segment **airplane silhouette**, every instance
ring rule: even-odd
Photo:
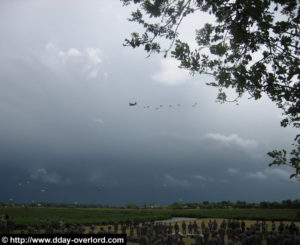
[[[137,102],[133,103],[129,103],[129,106],[136,106],[137,104]]]

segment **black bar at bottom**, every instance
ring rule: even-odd
[[[127,244],[127,236],[124,234],[25,234],[2,234],[0,237],[0,244],[18,244],[22,245],[33,244],[68,244],[66,245],[75,244]]]

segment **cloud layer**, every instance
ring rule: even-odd
[[[227,136],[222,134],[214,133],[208,133],[206,136],[207,139],[210,139],[215,141],[218,143],[226,145],[236,145],[245,148],[251,147],[255,147],[257,146],[257,142],[255,140],[249,139],[244,139],[242,138],[236,134],[232,134]]]
[[[29,202],[33,200],[49,202],[71,202],[119,205],[132,202],[169,204],[181,198],[185,201],[195,201],[245,200],[249,201],[278,200],[297,195],[299,187],[289,179],[289,171],[279,168],[267,168],[270,160],[266,154],[270,150],[288,148],[297,130],[280,128],[279,109],[265,97],[257,101],[241,100],[239,105],[215,103],[217,89],[205,86],[206,80],[212,81],[212,77],[204,76],[191,77],[187,71],[178,68],[179,63],[170,58],[164,59],[156,54],[146,59],[142,49],[133,49],[123,46],[124,38],[137,29],[127,19],[132,9],[123,7],[119,1],[104,0],[76,1],[39,1],[33,0],[21,1],[1,0],[0,5],[0,113],[1,117],[0,132],[0,181],[2,202],[12,198],[17,202]],[[188,39],[193,41],[194,31],[203,18],[196,16],[182,26],[182,33],[188,33]],[[27,180],[31,180],[29,185],[17,186]],[[127,106],[132,101],[138,101],[137,106]],[[47,190],[41,194],[41,186]],[[96,191],[101,186],[102,192]]]
[[[84,75],[86,79],[96,79],[97,77],[108,78],[108,73],[104,71],[101,66],[102,60],[102,51],[98,48],[94,48],[90,47],[80,50],[76,48],[69,48],[65,50],[50,42],[45,45],[46,54],[43,61],[53,69],[62,68],[61,66],[66,68],[69,66],[78,66],[78,71]]]
[[[33,171],[32,172],[30,175],[30,179],[46,184],[57,184],[55,185],[62,184],[71,184],[71,180],[67,178],[65,179],[62,178],[60,174],[53,172],[54,173],[49,173],[45,168],[41,168]]]
[[[246,177],[248,178],[262,180],[266,180],[272,178],[283,181],[291,182],[295,182],[297,180],[293,179],[290,179],[290,174],[291,176],[292,172],[285,169],[275,168],[267,168],[262,171],[252,172],[246,173]]]
[[[161,70],[153,75],[152,79],[158,82],[162,83],[166,85],[178,85],[186,82],[190,79],[190,75],[188,71],[178,68],[179,64],[179,62],[174,59],[170,58],[166,58],[166,59],[161,60],[161,65],[160,63]]]

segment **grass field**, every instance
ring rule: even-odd
[[[67,223],[78,223],[87,225],[92,224],[98,225],[129,220],[134,220],[145,221],[167,219],[174,217],[212,218],[229,218],[251,220],[267,220],[300,221],[299,210],[295,209],[213,209],[135,209],[100,208],[72,208],[28,207],[0,207],[0,214],[8,213],[13,217],[17,226],[19,227],[36,224],[40,220],[49,220],[55,222],[62,220]]]

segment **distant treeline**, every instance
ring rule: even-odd
[[[168,207],[171,208],[187,208],[214,209],[247,209],[300,209],[300,200],[284,200],[280,202],[273,201],[275,202],[262,201],[264,202],[254,203],[248,203],[244,201],[230,202],[232,201],[210,202],[206,201],[199,203],[187,203],[183,204],[179,203],[174,203]]]
[[[205,201],[197,203],[185,203],[177,202],[170,205],[157,205],[153,203],[138,205],[131,203],[129,203],[123,206],[114,206],[93,204],[67,203],[52,203],[44,202],[24,203],[4,202],[0,202],[0,207],[10,207],[14,206],[31,207],[46,207],[77,208],[116,208],[139,209],[143,209],[147,208],[156,209],[166,208],[171,209],[300,209],[300,199],[294,200],[284,200],[280,202],[271,202],[265,201],[257,203],[248,203],[244,201],[240,201],[234,202],[229,201],[213,202]]]

